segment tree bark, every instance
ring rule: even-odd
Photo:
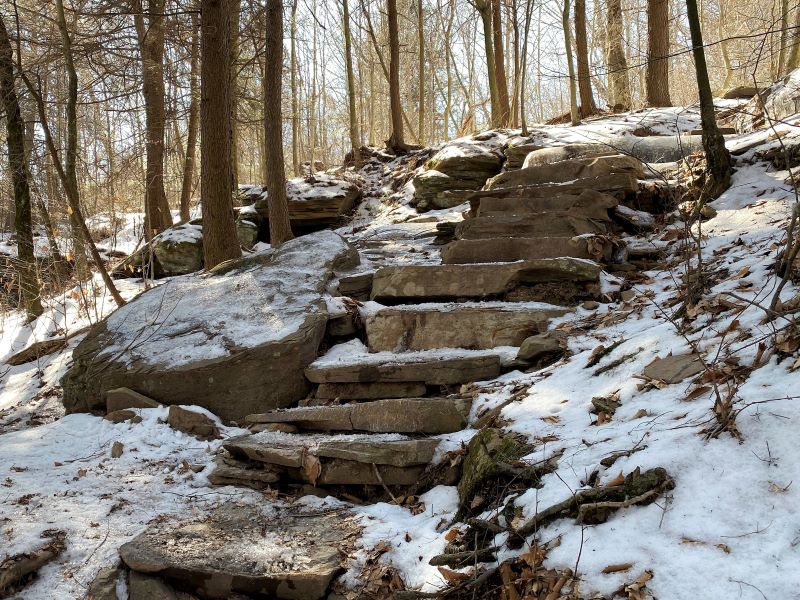
[[[621,0],[608,0],[607,13],[607,60],[609,88],[609,104],[612,111],[625,111],[631,108],[631,101],[627,63],[623,43],[623,30]]]
[[[417,23],[418,45],[418,63],[419,67],[418,78],[418,140],[420,145],[425,145],[425,87],[426,83],[425,76],[425,51],[423,0],[418,0],[417,5]]]
[[[41,298],[41,287],[37,274],[33,241],[31,199],[28,168],[25,149],[25,128],[15,88],[14,64],[11,45],[2,15],[0,15],[0,93],[5,111],[7,131],[8,163],[12,178],[15,209],[15,226],[18,252],[17,263],[22,305],[26,313],[28,321],[34,320],[43,313]]]
[[[724,139],[717,126],[712,93],[709,81],[703,46],[702,33],[697,8],[696,0],[686,0],[687,10],[687,16],[689,23],[700,102],[702,133],[702,142],[706,155],[707,166],[705,192],[712,197],[716,197],[730,186],[732,167],[730,155],[726,149]]]
[[[190,204],[194,178],[197,139],[199,119],[200,99],[199,83],[200,35],[199,20],[196,12],[192,17],[192,35],[190,73],[190,99],[187,132],[187,144],[184,160],[180,201],[180,223],[189,222],[190,216]]]
[[[238,64],[240,51],[239,46],[239,37],[241,6],[241,0],[229,0],[230,4],[231,17],[230,21],[231,27],[230,57],[231,63],[231,190],[235,193],[238,187],[239,175],[239,161],[238,142],[239,134],[238,111],[238,98],[239,94],[238,85]]]
[[[572,126],[580,124],[580,115],[578,107],[576,78],[575,69],[573,62],[572,46],[570,22],[570,4],[569,0],[564,0],[564,5],[562,15],[562,23],[565,42],[566,57],[568,69],[569,85],[570,119]]]
[[[205,269],[211,269],[222,262],[241,256],[232,206],[231,179],[231,117],[230,4],[229,0],[201,0],[201,199],[203,219],[203,246]]]
[[[296,21],[297,5],[297,0],[293,0],[291,5],[290,24],[290,74],[291,96],[291,109],[292,113],[291,118],[292,154],[292,173],[296,177],[301,176],[299,137],[300,116],[299,109],[297,73],[298,69],[296,51],[297,25]]]
[[[672,105],[670,97],[669,82],[669,58],[668,60],[670,42],[669,37],[670,30],[669,23],[669,0],[648,0],[648,45],[646,79],[646,102],[648,106],[663,107]]]
[[[350,144],[353,155],[353,160],[355,168],[359,167],[361,163],[360,148],[359,137],[360,139],[358,115],[356,105],[356,94],[352,52],[352,36],[350,26],[350,16],[348,0],[342,0],[343,16],[343,28],[345,47],[345,53],[346,71],[348,90],[349,114],[349,122]]]
[[[484,43],[486,58],[488,81],[490,94],[491,116],[491,124],[493,128],[502,127],[502,110],[500,104],[496,68],[495,52],[493,40],[492,21],[492,6],[489,4],[490,0],[475,0],[475,5],[480,15],[483,27]]]
[[[282,0],[267,0],[266,7],[267,22],[265,33],[264,112],[264,131],[266,155],[265,171],[268,200],[270,242],[274,248],[293,238],[289,217],[284,164],[282,130],[281,97],[283,57],[283,9]]]
[[[580,104],[580,111],[581,117],[587,117],[598,112],[593,98],[589,59],[587,34],[586,25],[586,0],[575,0],[574,12],[575,12],[575,38],[577,66],[577,74],[579,90]]]
[[[508,126],[510,117],[510,105],[504,55],[502,22],[501,7],[501,0],[491,0],[492,4],[492,21],[495,73],[498,95],[498,100],[500,104],[500,124],[503,128]]]
[[[165,43],[164,38],[164,0],[149,0],[146,13],[140,0],[135,0],[134,7],[135,13],[134,18],[139,46],[142,66],[142,87],[144,100],[146,127],[145,223],[145,235],[148,240],[171,225],[172,219],[166,197],[164,186],[165,91],[164,64]]]
[[[400,55],[397,4],[396,0],[386,0],[390,51],[389,70],[390,105],[392,131],[387,146],[396,151],[403,151],[407,149],[404,139],[399,75],[400,67]]]

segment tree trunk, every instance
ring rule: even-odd
[[[203,245],[205,268],[211,269],[222,262],[242,256],[232,208],[231,177],[231,117],[230,4],[229,0],[201,0],[201,199],[203,219]]]
[[[800,67],[800,8],[795,9],[795,17],[793,31],[793,35],[791,39],[791,48],[787,62],[786,69],[787,73]]]
[[[238,112],[238,84],[239,38],[241,4],[240,0],[229,0],[230,4],[231,17],[230,21],[231,27],[230,57],[231,63],[231,183],[231,190],[235,193],[238,187],[239,175],[239,163],[238,140],[239,135]]]
[[[144,99],[146,127],[145,223],[145,235],[148,240],[171,225],[172,219],[166,197],[164,186],[165,90],[164,67],[164,0],[149,0],[146,13],[148,19],[145,24],[145,13],[140,1],[136,0],[134,17],[140,52],[142,67],[142,87]]]
[[[289,217],[284,164],[282,130],[281,97],[283,57],[283,9],[282,0],[267,0],[266,7],[267,22],[265,32],[264,114],[264,133],[266,154],[265,169],[269,217],[270,243],[276,247],[293,238]]]
[[[696,0],[686,0],[687,10],[687,16],[689,23],[700,102],[702,131],[702,141],[706,156],[707,163],[705,192],[712,197],[716,197],[729,187],[732,173],[731,158],[725,146],[724,139],[717,126],[712,93],[709,81],[703,46],[703,40],[697,8]]]
[[[492,22],[494,54],[495,70],[495,75],[498,94],[498,100],[500,104],[500,124],[503,128],[508,126],[510,117],[510,105],[504,55],[502,22],[501,7],[501,0],[491,0],[492,4]]]
[[[406,147],[404,140],[399,74],[400,68],[400,55],[397,4],[396,0],[386,0],[390,51],[389,70],[390,105],[392,130],[387,146],[396,151],[404,151]]]
[[[346,70],[348,90],[349,114],[349,122],[350,144],[353,155],[353,160],[355,168],[359,167],[361,163],[359,136],[359,128],[358,115],[356,105],[356,86],[353,66],[352,47],[352,38],[350,26],[350,16],[348,0],[342,0],[343,16],[343,28],[345,47],[345,54]]]
[[[587,34],[586,25],[586,4],[585,0],[575,0],[574,12],[575,24],[577,71],[580,101],[580,111],[581,117],[587,117],[598,112],[593,98],[589,59]]]
[[[520,93],[519,104],[520,120],[523,136],[528,136],[528,131],[525,108],[526,90],[526,80],[528,45],[528,40],[533,7],[533,2],[526,2],[526,8],[525,21],[522,48],[522,54],[520,78]],[[541,98],[537,99],[541,104]]]
[[[496,63],[494,49],[492,25],[492,6],[489,4],[490,0],[476,0],[475,5],[480,15],[483,27],[484,41],[490,97],[491,113],[491,126],[495,128],[502,126],[502,110],[500,104],[496,68]]]
[[[623,29],[621,0],[608,0],[607,15],[607,61],[609,86],[609,104],[612,111],[628,111],[631,106],[631,101],[627,63],[623,42]]]
[[[199,118],[199,105],[200,101],[199,84],[200,33],[198,16],[195,12],[192,17],[192,35],[190,73],[190,100],[187,130],[187,144],[184,160],[180,201],[180,222],[184,223],[190,220],[190,203],[193,186]]]
[[[669,34],[669,0],[648,0],[648,42],[646,82],[646,105],[651,106],[662,107],[671,105],[669,85]]]
[[[780,5],[781,9],[780,22],[780,34],[778,66],[777,73],[779,77],[783,77],[787,72],[786,68],[787,64],[787,57],[789,34],[788,24],[789,22],[789,0],[781,0]]]
[[[562,23],[565,42],[566,58],[568,67],[569,87],[570,118],[572,126],[580,124],[580,115],[578,107],[576,78],[575,69],[573,62],[572,46],[570,22],[570,4],[569,0],[564,0],[564,5],[562,15]]]
[[[11,45],[2,15],[0,15],[0,91],[6,116],[7,130],[8,163],[12,178],[15,209],[15,226],[18,252],[17,263],[22,303],[29,322],[42,315],[41,289],[37,274],[33,242],[31,200],[28,168],[24,143],[25,129],[15,88],[14,65]]]
[[[418,82],[418,140],[420,145],[425,145],[425,87],[426,83],[425,76],[425,55],[424,24],[423,1],[418,0],[417,7],[417,22],[418,44],[419,51],[418,56],[419,63]]]
[[[299,137],[300,116],[299,111],[297,72],[298,69],[296,51],[297,26],[296,22],[297,4],[297,0],[293,0],[291,5],[290,26],[290,59],[291,109],[292,113],[291,118],[292,152],[292,170],[293,176],[297,177],[301,175]]]

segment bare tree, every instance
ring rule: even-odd
[[[500,120],[500,126],[504,127],[508,126],[510,117],[510,106],[503,45],[503,34],[501,8],[501,0],[491,0],[492,4],[492,24],[494,52],[495,74],[500,110],[499,118]]]
[[[732,173],[732,167],[730,155],[725,146],[725,141],[717,125],[712,93],[709,81],[704,51],[702,34],[696,0],[686,0],[688,18],[700,101],[702,132],[702,141],[707,160],[705,193],[709,196],[716,197],[729,187]]]
[[[607,9],[607,24],[606,28],[607,42],[607,56],[609,104],[612,110],[617,111],[630,110],[631,101],[627,62],[623,42],[623,26],[621,0],[608,0]]]
[[[231,177],[231,80],[230,41],[231,33],[229,0],[201,0],[201,199],[203,218],[203,247],[205,268],[210,269],[222,262],[241,256],[232,206]]]
[[[400,47],[398,23],[397,0],[386,0],[390,52],[389,71],[390,105],[392,131],[387,145],[395,151],[403,151],[407,148],[404,141],[401,97],[400,92]]]
[[[289,217],[283,151],[281,99],[283,56],[283,9],[282,0],[267,0],[266,7],[264,94],[264,131],[266,155],[265,160],[265,172],[268,201],[270,241],[273,246],[277,246],[293,238]]]
[[[648,42],[646,82],[646,103],[650,106],[671,106],[669,83],[669,35],[670,31],[669,22],[669,0],[648,0]]]
[[[593,97],[589,62],[588,45],[586,25],[586,4],[585,0],[575,0],[574,12],[575,24],[575,40],[577,64],[577,73],[580,101],[580,111],[581,117],[587,117],[598,112]]]
[[[352,37],[350,25],[350,16],[348,0],[342,0],[343,26],[343,31],[345,46],[345,56],[348,94],[350,143],[353,155],[354,164],[357,169],[360,165],[360,152],[358,116],[356,108],[356,88],[353,64],[352,49]]]
[[[25,143],[25,128],[15,88],[14,64],[12,50],[5,24],[0,14],[0,95],[6,115],[8,158],[12,178],[15,210],[15,225],[18,255],[17,260],[21,299],[29,321],[37,318],[43,311],[41,300],[41,289],[37,275],[33,241],[31,199],[28,164],[26,160]]]
[[[580,114],[578,109],[577,92],[575,69],[573,62],[572,45],[570,22],[570,0],[564,0],[564,4],[562,14],[562,23],[564,35],[567,65],[568,65],[569,87],[570,115],[571,125],[577,125],[580,123]]]
[[[198,16],[195,12],[192,16],[192,32],[190,75],[190,99],[187,129],[187,142],[182,175],[182,183],[180,199],[180,221],[185,224],[190,218],[189,210],[194,176],[200,105],[199,90],[200,29]]]
[[[502,126],[502,112],[500,104],[496,69],[495,50],[493,41],[492,20],[492,11],[491,0],[474,0],[474,4],[481,18],[483,29],[487,69],[487,75],[490,95],[491,115],[491,123],[492,127],[498,127]]]

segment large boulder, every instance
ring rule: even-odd
[[[749,102],[739,109],[739,113],[735,119],[735,126],[738,131],[747,133],[768,125],[767,114],[772,122],[784,120],[800,111],[800,69],[796,69],[785,77],[771,86],[761,91],[760,95],[755,95]]]
[[[93,327],[73,353],[74,364],[62,379],[66,411],[105,411],[107,390],[128,387],[164,404],[191,404],[203,406],[225,419],[238,419],[250,414],[288,406],[306,396],[310,388],[302,370],[315,359],[326,326],[327,312],[322,293],[335,268],[351,267],[358,263],[358,252],[337,233],[324,231],[294,239],[278,248],[218,266],[207,274],[173,279],[140,295]]]
[[[203,261],[202,226],[188,223],[170,228],[154,237],[152,244],[154,254],[163,275],[181,275],[191,273],[202,269]]]
[[[491,189],[521,185],[539,185],[553,183],[565,183],[580,179],[604,176],[614,174],[629,174],[641,179],[645,177],[641,161],[633,157],[625,155],[606,155],[591,157],[570,159],[552,163],[531,166],[515,171],[503,173],[487,181],[486,189]]]

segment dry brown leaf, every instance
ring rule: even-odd
[[[692,401],[696,399],[709,393],[713,389],[709,386],[700,386],[691,391],[686,397],[686,401]]]
[[[625,476],[623,474],[621,470],[617,477],[605,483],[603,487],[612,487],[616,486],[623,485],[625,480]]]
[[[723,551],[724,553],[729,554],[731,553],[731,550],[729,546],[723,543],[720,543],[715,545],[715,547]]]
[[[541,420],[551,424],[556,424],[560,423],[560,419],[561,418],[556,415],[547,415],[549,416],[542,417]]]
[[[536,568],[543,562],[546,557],[547,553],[545,549],[534,544],[527,552],[521,554],[520,557],[526,564],[532,568]]]
[[[439,566],[438,570],[447,583],[451,585],[455,585],[464,581],[470,578],[470,575],[466,573],[463,573],[451,570],[445,567]]]
[[[608,574],[626,571],[633,567],[633,563],[620,563],[618,564],[611,564],[604,568],[601,572],[604,574]]]
[[[634,420],[648,416],[648,412],[644,409],[639,409],[641,410],[637,411],[631,420]]]
[[[446,533],[444,537],[447,542],[453,542],[461,533],[460,529],[456,528],[452,528]]]
[[[315,485],[321,473],[321,463],[317,457],[309,454],[304,454],[302,462],[302,468],[305,476],[311,485]]]

